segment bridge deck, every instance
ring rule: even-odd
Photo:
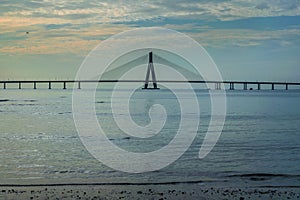
[[[259,90],[261,89],[261,85],[271,85],[271,89],[273,90],[275,89],[275,85],[285,85],[285,89],[288,90],[288,86],[296,85],[300,86],[300,82],[281,82],[259,81],[214,81],[194,80],[188,81],[168,80],[156,80],[157,83],[161,82],[161,83],[165,82],[172,83],[196,83],[207,84],[205,83],[215,84],[215,89],[222,89],[221,85],[224,84],[224,85],[229,84],[229,89],[231,90],[235,90],[234,85],[243,85],[243,89],[246,90],[248,85],[257,85],[257,89]],[[144,80],[1,80],[0,84],[3,84],[3,89],[7,89],[7,84],[17,83],[19,85],[19,89],[22,89],[22,84],[25,83],[32,83],[33,85],[33,89],[37,89],[37,83],[48,83],[49,89],[53,88],[52,87],[52,83],[59,83],[63,84],[63,89],[67,89],[67,83],[77,83],[78,85],[78,89],[81,89],[81,83],[94,83],[98,82],[98,83],[102,82],[107,83],[112,82],[116,83],[117,82],[125,82],[123,83],[138,82],[143,83],[146,81]],[[149,80],[150,83],[154,81]]]

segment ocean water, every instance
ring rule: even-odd
[[[0,184],[40,184],[85,183],[160,184],[181,182],[208,185],[282,186],[300,186],[300,90],[274,90],[246,91],[242,90],[226,91],[227,99],[227,114],[223,131],[214,149],[203,159],[198,159],[198,154],[209,124],[210,116],[210,98],[207,90],[196,90],[197,96],[201,113],[199,128],[195,139],[191,146],[177,161],[162,169],[152,172],[134,174],[117,171],[106,166],[97,160],[86,150],[79,137],[75,127],[72,111],[72,89],[54,89],[50,90],[42,88],[35,90],[29,88],[20,90],[11,88],[6,90],[0,90]],[[176,97],[173,93],[165,89],[154,91],[137,90],[129,102],[129,106],[132,119],[141,126],[147,125],[150,121],[148,113],[151,106],[155,104],[160,104],[164,106],[168,115],[164,128],[159,134],[147,139],[137,138],[124,134],[117,126],[112,116],[111,110],[110,89],[99,89],[96,94],[95,103],[97,117],[111,142],[123,149],[135,152],[150,152],[167,145],[175,135],[180,122],[180,111]],[[119,101],[119,109],[125,108],[128,102],[120,97]],[[189,93],[189,91],[177,89],[178,93]],[[84,88],[80,92],[85,93]],[[110,154],[112,158],[116,155]]]

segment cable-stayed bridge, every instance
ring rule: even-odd
[[[222,89],[221,84],[229,85],[229,90],[235,90],[237,85],[242,85],[242,90],[256,90],[254,89],[261,90],[263,85],[268,85],[270,90],[274,90],[277,89],[276,86],[284,86],[279,88],[282,89],[288,90],[290,86],[300,86],[299,82],[278,82],[256,81],[200,81],[196,81],[190,80],[192,81],[162,80],[156,80],[157,84],[166,82],[171,83],[184,83],[205,84],[210,83],[215,85],[214,89],[218,90]],[[111,82],[112,83],[121,82],[125,83],[136,82],[141,82],[141,89],[146,80],[26,80],[22,81],[16,80],[8,80],[6,81],[0,81],[0,84],[2,84],[2,89],[10,89],[11,87],[7,88],[10,83],[17,87],[15,88],[22,89],[24,84],[32,84],[32,89],[38,89],[38,86],[47,84],[49,90],[53,88],[53,84],[57,85],[60,84],[62,89],[68,89],[67,85],[72,84],[77,84],[77,89],[84,89],[83,84],[86,83],[98,82],[101,83],[107,83]],[[252,87],[250,89],[249,85],[256,85],[256,88]],[[153,83],[152,79],[149,83]],[[148,89],[152,89],[150,86]],[[296,89],[300,89],[300,87],[299,88]]]
[[[261,81],[251,81],[207,80],[200,79],[196,69],[183,59],[174,61],[174,59],[168,59],[166,55],[161,51],[159,55],[149,51],[148,55],[143,54],[134,59],[131,60],[125,56],[124,57],[113,62],[105,71],[101,76],[101,80],[98,77],[86,79],[66,80],[0,80],[0,85],[4,89],[9,89],[8,85],[12,84],[19,89],[23,89],[22,85],[27,84],[25,85],[32,84],[32,89],[38,89],[38,86],[47,84],[48,89],[52,89],[54,84],[57,88],[58,83],[62,89],[67,89],[67,85],[72,83],[77,85],[76,89],[82,89],[85,83],[114,83],[121,82],[125,83],[136,82],[141,82],[141,89],[159,89],[158,84],[161,83],[182,83],[205,84],[214,84],[214,87],[208,89],[214,89],[219,90],[224,89],[235,90],[238,85],[240,89],[247,90],[255,90],[267,89],[274,90],[278,88],[288,90],[290,85],[291,86],[300,86],[300,82],[283,82]],[[154,64],[154,59],[156,64],[170,66],[188,79],[185,80],[159,79],[155,71]],[[145,79],[136,79],[126,80],[120,78],[124,73],[137,66],[145,65],[148,59],[148,65],[146,72]],[[153,87],[149,86],[153,84]],[[298,87],[293,88],[300,89]]]

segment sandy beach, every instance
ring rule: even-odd
[[[79,185],[49,186],[3,186],[0,190],[0,199],[162,199],[208,199],[240,199],[238,200],[251,199],[300,199],[300,187],[249,187],[242,188],[222,187],[209,187],[197,184],[177,184],[175,185]]]

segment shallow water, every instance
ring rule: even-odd
[[[227,113],[225,125],[221,136],[217,144],[205,159],[198,159],[198,153],[208,126],[210,118],[210,100],[207,90],[197,90],[197,96],[201,111],[201,119],[197,136],[191,146],[180,159],[167,167],[154,172],[135,174],[119,172],[104,165],[91,156],[82,143],[78,135],[74,124],[72,112],[72,90],[52,89],[53,90],[41,89],[36,90],[28,89],[9,89],[0,91],[0,184],[77,183],[84,183],[88,182],[101,183],[157,183],[180,182],[197,182],[203,184],[243,184],[247,186],[263,185],[268,186],[299,186],[300,182],[300,90],[250,91],[227,91]],[[180,111],[175,95],[164,89],[152,92],[140,90],[133,95],[129,105],[132,119],[138,124],[143,126],[149,123],[148,111],[151,105],[159,103],[164,106],[168,114],[168,118],[162,132],[155,136],[147,139],[136,138],[125,134],[120,131],[113,120],[110,108],[110,90],[98,90],[96,95],[95,104],[97,116],[111,142],[129,151],[140,152],[149,152],[167,145],[174,136],[178,128],[180,120]],[[120,99],[120,110],[124,107],[126,102]],[[177,90],[182,93],[187,92],[183,90]]]

